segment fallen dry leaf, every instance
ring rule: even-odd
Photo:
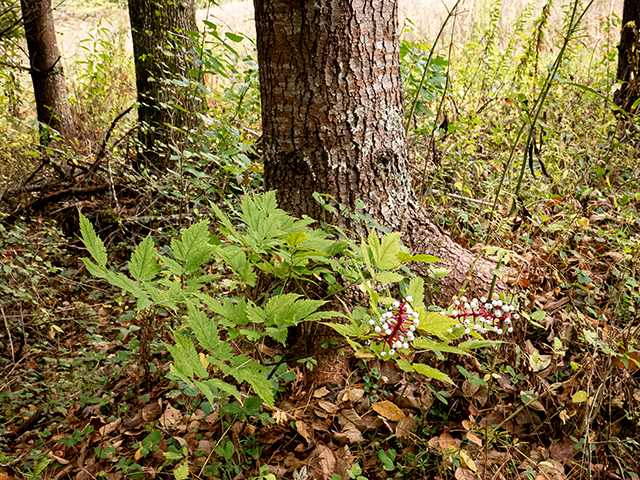
[[[413,415],[409,415],[404,418],[397,424],[395,432],[397,437],[401,440],[409,436],[410,432],[416,423],[416,419]]]
[[[322,400],[321,400],[319,401],[318,402],[318,406],[327,412],[327,413],[334,414],[338,411],[338,406],[330,402]]]
[[[353,389],[348,389],[342,392],[340,398],[342,402],[349,402],[356,403],[359,399],[363,397],[364,393],[364,389],[355,388]]]
[[[325,396],[329,393],[329,390],[325,387],[321,387],[313,392],[313,397],[316,398],[321,398]]]
[[[466,467],[475,473],[477,473],[477,468],[474,461],[473,460],[469,454],[465,450],[461,450],[459,453]]]
[[[386,419],[392,421],[397,422],[401,420],[406,416],[402,410],[392,402],[388,401],[381,401],[373,404],[372,406],[373,410]]]
[[[561,463],[564,463],[568,460],[574,457],[578,451],[575,447],[576,443],[568,437],[564,437],[560,442],[552,444],[549,448],[549,453],[550,457],[556,460]]]
[[[314,430],[312,426],[306,422],[301,420],[297,420],[295,424],[297,432],[307,441],[308,445],[312,445],[314,440]]]
[[[170,427],[175,425],[182,420],[182,413],[177,409],[168,404],[163,415],[160,418],[160,423],[164,428]]]
[[[318,445],[314,450],[309,457],[309,459],[312,463],[312,470],[315,478],[321,480],[328,480],[334,473],[336,462],[333,452],[325,445]]]
[[[467,469],[458,467],[460,468],[457,468],[454,475],[456,479],[457,480],[476,480],[476,478],[475,474],[471,471]]]
[[[350,423],[354,425],[358,430],[363,431],[367,428],[367,425],[354,409],[343,409],[338,412],[338,420],[341,425],[345,427]]]
[[[461,441],[452,437],[450,433],[448,428],[445,428],[443,432],[439,438],[439,445],[442,450],[446,450],[449,448],[456,449],[460,445]]]
[[[473,443],[480,447],[484,446],[483,445],[482,440],[478,437],[470,432],[467,432],[465,435],[466,438]]]
[[[143,419],[145,422],[149,422],[157,418],[162,412],[162,399],[157,400],[147,404],[143,407],[142,414]]]
[[[114,432],[120,425],[123,419],[119,418],[114,421],[107,424],[100,428],[99,431],[100,435],[105,436],[107,436]]]
[[[353,444],[358,443],[364,440],[364,438],[359,430],[352,425],[354,424],[350,424],[343,432],[333,434],[333,439],[340,443],[344,443]]]

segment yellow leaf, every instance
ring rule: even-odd
[[[205,354],[201,352],[199,354],[199,358],[201,363],[205,368],[206,369],[208,368],[210,364],[206,358]]]
[[[381,401],[373,404],[372,407],[377,413],[388,420],[396,422],[402,420],[406,416],[399,407],[392,402],[388,401]]]
[[[477,468],[474,462],[470,456],[465,450],[461,450],[459,453],[466,467],[474,472],[477,472]]]
[[[578,390],[572,397],[572,402],[575,403],[581,403],[586,401],[588,397],[587,392],[583,390]]]

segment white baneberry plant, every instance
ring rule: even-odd
[[[413,300],[412,296],[407,296],[405,300],[401,302],[396,300],[378,319],[370,319],[369,324],[378,335],[372,340],[381,342],[382,346],[381,357],[393,356],[397,350],[404,349],[409,349],[410,345],[415,339],[415,332],[419,324],[419,313],[413,310],[410,304]]]
[[[515,306],[506,304],[502,300],[498,299],[489,302],[483,297],[479,300],[474,298],[469,302],[466,296],[461,299],[455,301],[453,310],[447,315],[457,321],[453,328],[448,330],[451,334],[460,329],[464,329],[462,333],[468,335],[474,332],[481,335],[485,335],[488,333],[494,333],[500,335],[512,333],[514,329],[513,322],[519,319],[519,314],[515,312]]]

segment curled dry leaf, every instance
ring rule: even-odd
[[[306,422],[301,420],[297,420],[295,424],[297,432],[306,440],[309,445],[312,445],[314,440],[314,430],[312,426]]]
[[[471,432],[467,432],[465,435],[466,438],[473,443],[480,447],[484,446],[483,445],[482,440]]]
[[[114,421],[109,423],[106,425],[102,426],[99,430],[100,435],[105,436],[107,436],[111,434],[119,427],[122,422],[122,418],[119,418]]]
[[[474,461],[468,453],[467,451],[463,450],[462,449],[459,453],[463,461],[465,466],[470,470],[476,473],[477,473],[477,468]]]
[[[143,407],[142,414],[143,419],[145,422],[149,422],[157,418],[162,412],[162,399],[157,399],[159,400],[147,404]]]
[[[345,389],[339,397],[341,402],[350,402],[355,403],[363,397],[364,393],[364,389],[356,388],[351,389]]]

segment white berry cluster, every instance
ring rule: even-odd
[[[398,349],[408,349],[410,344],[415,338],[414,333],[419,324],[419,314],[412,309],[409,303],[413,301],[412,296],[407,296],[404,302],[395,301],[378,320],[370,319],[369,323],[378,335],[373,341],[382,341],[383,349],[380,356],[393,356]]]
[[[512,305],[505,305],[502,300],[494,300],[488,303],[484,296],[479,300],[475,298],[469,302],[465,296],[460,300],[456,300],[454,308],[448,316],[455,319],[459,322],[454,328],[464,328],[464,333],[467,334],[474,330],[481,334],[485,334],[489,332],[494,332],[499,335],[506,334],[513,332],[513,321],[519,319],[519,315],[514,313],[515,307]],[[448,329],[451,334],[453,329]]]

